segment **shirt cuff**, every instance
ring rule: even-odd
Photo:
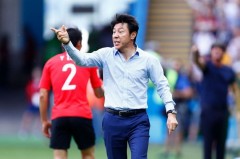
[[[165,108],[166,108],[166,112],[170,110],[176,109],[175,108],[175,107],[173,103],[166,103]]]

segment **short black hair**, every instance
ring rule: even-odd
[[[121,23],[126,23],[128,24],[128,28],[131,35],[132,32],[134,32],[138,33],[139,27],[139,25],[135,18],[135,17],[132,16],[127,14],[116,14],[115,18],[112,20],[111,25],[112,30],[116,24]],[[134,44],[136,40],[137,35],[134,40]]]
[[[226,45],[222,43],[217,42],[213,44],[212,43],[211,50],[214,48],[220,48],[224,53],[226,50]]]
[[[69,35],[70,41],[72,42],[73,46],[77,47],[76,46],[79,41],[81,42],[82,40],[82,32],[77,28],[68,28],[67,31]]]

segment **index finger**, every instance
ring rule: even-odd
[[[53,28],[50,29],[55,33],[59,32],[60,30]]]

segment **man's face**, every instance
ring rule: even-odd
[[[131,40],[133,40],[133,39],[130,34],[129,31],[127,23],[119,23],[115,25],[113,29],[112,40],[113,40],[113,44],[116,49],[120,50],[125,47],[127,47],[129,44],[133,44]]]
[[[218,61],[219,63],[222,59],[224,53],[222,49],[218,47],[215,47],[211,49],[211,57],[213,61]]]

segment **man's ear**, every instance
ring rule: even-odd
[[[130,36],[130,37],[132,40],[136,38],[137,33],[136,32],[132,32]]]
[[[78,41],[76,45],[76,47],[79,51],[80,49],[81,51],[82,45],[81,41]]]

